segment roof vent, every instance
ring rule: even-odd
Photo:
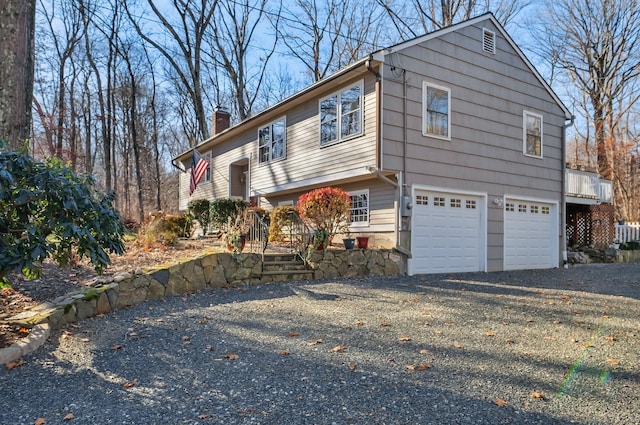
[[[495,33],[484,28],[483,31],[483,49],[484,51],[489,53],[494,54],[496,53],[495,46]]]

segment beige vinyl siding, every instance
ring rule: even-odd
[[[348,192],[369,189],[369,226],[355,227],[351,230],[355,233],[363,233],[380,232],[393,233],[395,225],[395,212],[394,207],[397,195],[396,188],[377,179],[371,179],[360,182],[337,186]],[[291,200],[296,204],[298,197],[307,192],[306,190],[284,195],[266,197],[260,207],[270,210],[278,206],[278,203]]]
[[[294,182],[306,180],[376,165],[375,79],[368,73],[344,82],[337,87],[323,91],[318,96],[286,112],[286,140],[287,148],[286,159],[269,163],[257,164],[257,157],[252,164],[252,189],[259,193],[269,193],[274,188]],[[361,135],[327,146],[320,146],[319,99],[363,81],[363,131]],[[252,130],[254,139],[257,138],[257,128]],[[257,140],[254,144],[257,151]]]
[[[205,186],[201,182],[193,196],[189,196],[189,178],[190,174],[186,173],[186,184],[180,185],[180,209],[186,209],[189,200],[200,198],[212,199],[229,196],[229,165],[242,158],[250,158],[250,188],[253,193],[264,196],[283,186],[314,179],[323,179],[329,186],[333,175],[340,173],[346,175],[366,173],[365,166],[376,166],[376,107],[375,76],[366,71],[319,91],[317,96],[280,113],[275,113],[246,127],[239,136],[212,146],[212,181]],[[320,146],[319,99],[336,92],[362,82],[363,93],[362,112],[362,134],[327,146]],[[269,122],[282,117],[286,117],[286,155],[284,159],[260,164],[258,160],[258,129]]]
[[[191,158],[186,166],[188,167],[186,172],[181,172],[179,179],[179,210],[184,211],[188,209],[188,204],[191,200],[200,199],[212,199],[213,193],[213,185],[212,181],[204,181],[204,178],[199,184],[194,192],[190,197],[189,193],[191,174]]]
[[[491,22],[487,20],[398,51],[394,55],[394,65],[407,70],[407,103],[406,183],[488,193],[487,241],[488,245],[487,258],[489,270],[502,270],[503,240],[503,208],[490,201],[508,194],[561,201],[562,163],[561,139],[564,114],[553,98]],[[390,66],[385,64],[383,90],[383,168],[402,171],[404,146],[402,81],[391,77]],[[422,136],[422,81],[448,88],[451,94],[451,141]],[[523,109],[543,116],[543,159],[523,155]],[[483,52],[481,42],[483,27],[496,32],[496,55]]]

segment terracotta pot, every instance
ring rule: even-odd
[[[356,237],[357,241],[357,244],[358,248],[363,249],[367,249],[369,237],[367,236],[359,236],[361,237]]]

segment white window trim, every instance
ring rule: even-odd
[[[273,162],[284,160],[287,158],[287,131],[286,116],[282,116],[272,121],[267,124],[260,126],[257,131],[257,151],[258,161],[259,165],[267,164]],[[279,121],[283,121],[284,125],[284,156],[274,159],[272,158],[273,148],[273,132],[272,125]],[[261,161],[260,148],[260,131],[267,127],[271,127],[270,130],[271,142],[269,152],[269,159],[266,161]]]
[[[213,152],[209,151],[201,155],[202,159],[203,159],[209,163],[209,166],[206,171],[205,174],[202,179],[202,182],[211,182],[212,178],[212,153]]]
[[[543,159],[544,147],[544,125],[543,116],[539,114],[530,111],[524,110],[523,113],[523,145],[522,149],[525,156],[538,159]],[[532,116],[540,119],[540,155],[531,154],[527,152],[527,116]]]
[[[349,196],[355,196],[365,194],[367,198],[367,222],[350,222],[349,227],[351,229],[360,229],[364,227],[369,227],[371,218],[371,204],[370,199],[371,201],[369,189],[364,189],[362,190],[356,190],[348,192]]]
[[[319,132],[318,136],[319,144],[321,148],[329,146],[348,140],[361,136],[364,132],[364,112],[363,108],[364,104],[364,89],[363,80],[359,80],[358,82],[342,88],[320,99],[318,103],[318,115],[319,121],[318,128]],[[342,110],[341,93],[354,87],[359,85],[360,92],[359,103],[360,119],[359,132],[342,137]],[[334,96],[337,96],[337,109],[336,113],[337,119],[337,137],[335,140],[322,144],[322,134],[321,129],[322,125],[321,110],[321,105],[323,101]]]
[[[451,91],[449,88],[428,82],[429,81],[423,81],[422,88],[422,132],[423,136],[433,138],[450,141],[451,139]],[[448,95],[447,126],[447,136],[443,136],[427,132],[427,88],[429,87],[446,91]]]

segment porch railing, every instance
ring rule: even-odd
[[[290,211],[288,214],[289,218],[288,237],[291,251],[300,257],[304,262],[306,257],[305,253],[313,237],[313,233],[311,229],[296,211]]]
[[[246,243],[248,246],[248,251],[259,253],[263,255],[267,248],[269,233],[268,229],[269,227],[256,211],[250,210],[247,218],[249,222],[248,224],[249,230],[248,234],[246,236]]]
[[[620,243],[623,243],[633,241],[640,241],[640,222],[629,222],[631,223],[619,224],[615,224],[615,240]]]

